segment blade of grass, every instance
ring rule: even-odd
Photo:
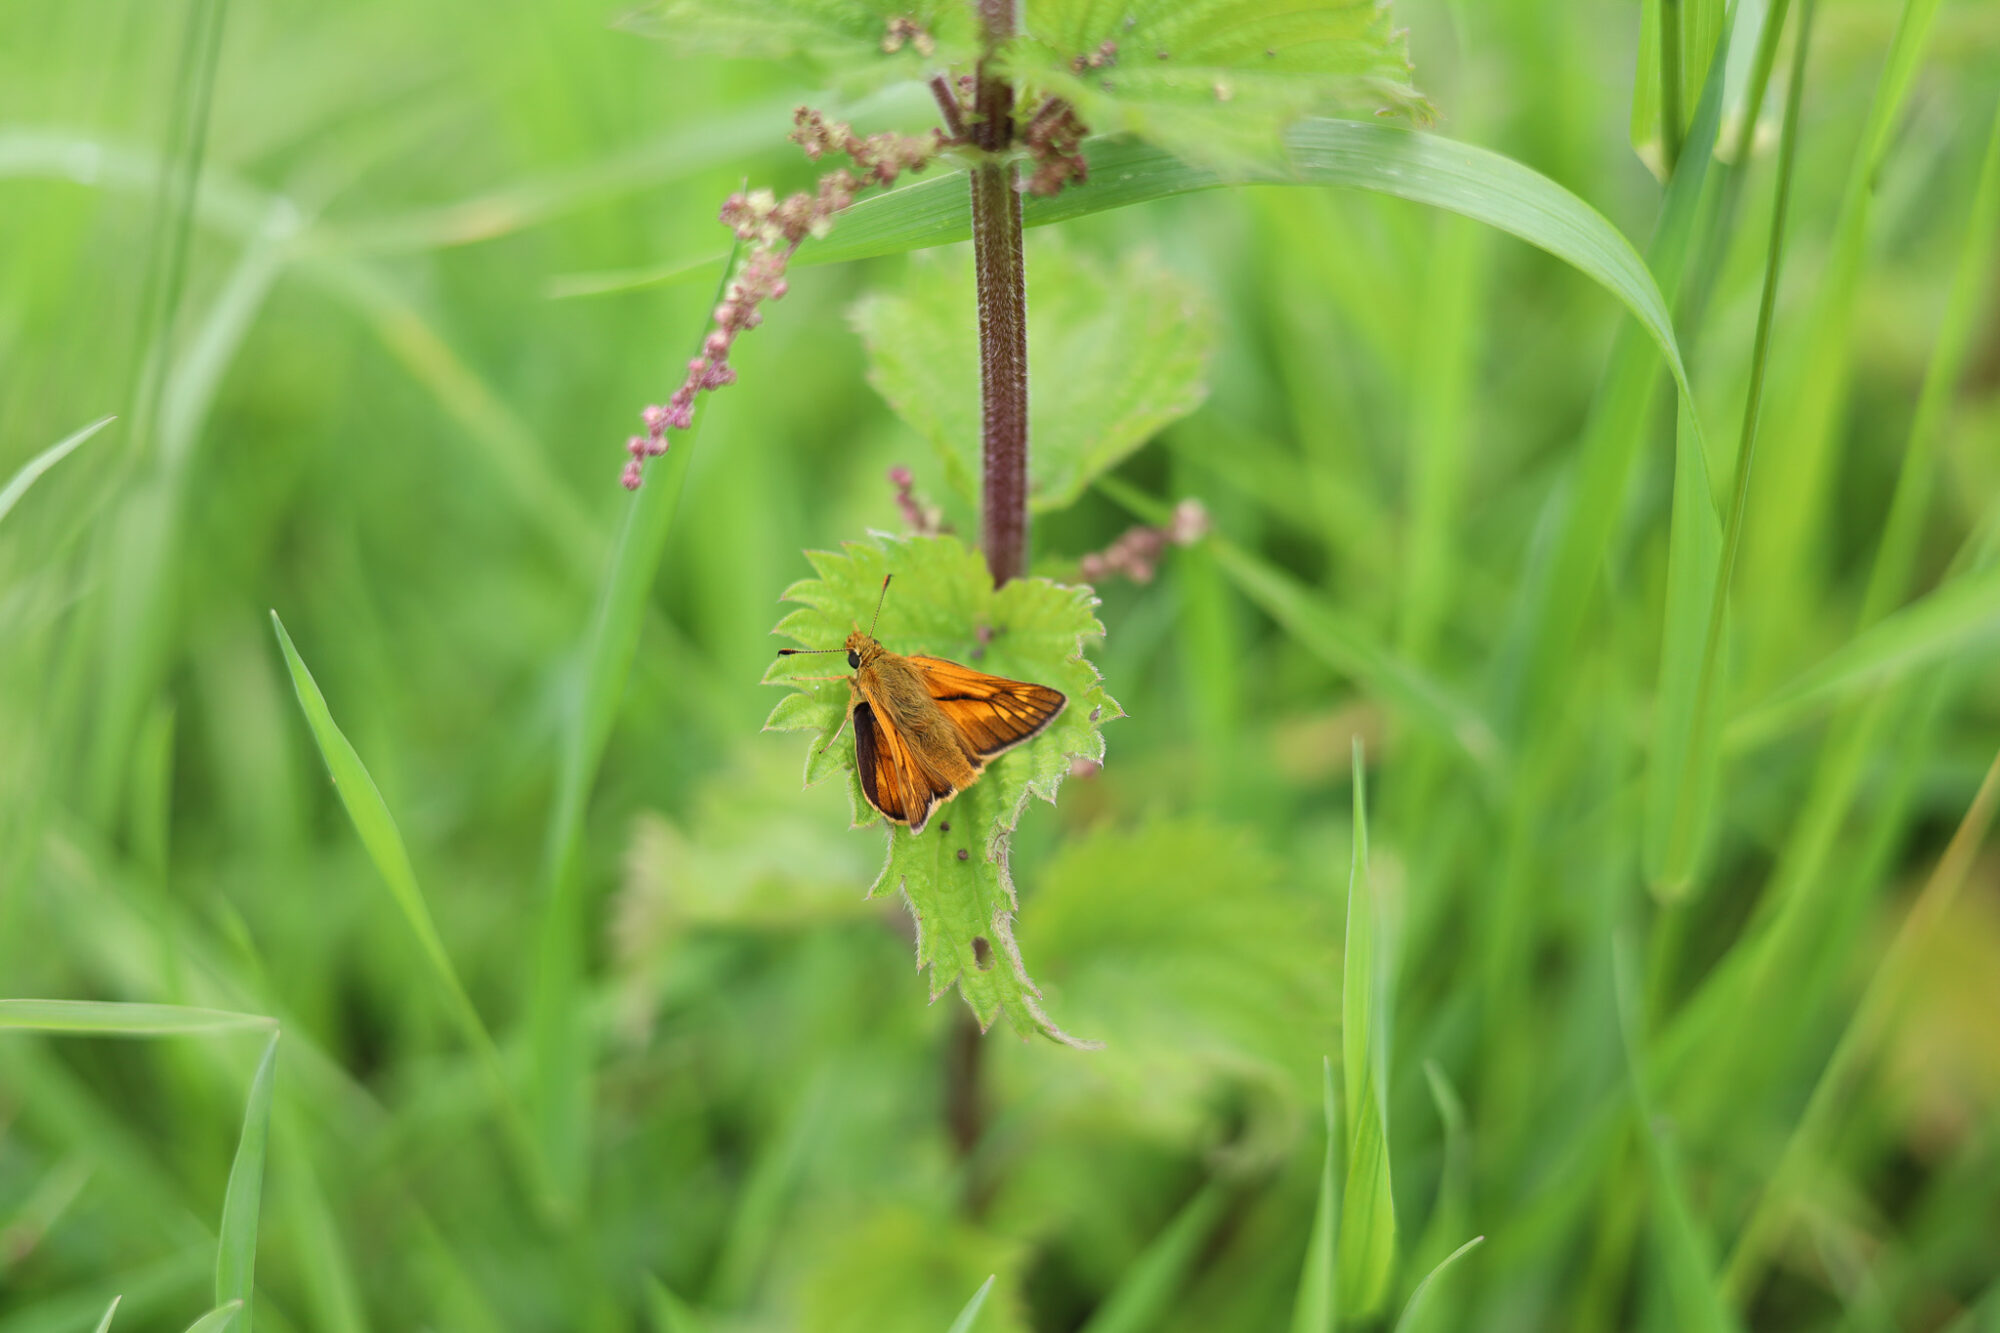
[[[651,1274],[644,1274],[643,1285],[649,1318],[655,1333],[706,1333],[707,1326],[694,1310]]]
[[[1396,1223],[1387,1132],[1388,1014],[1389,979],[1393,971],[1392,936],[1369,874],[1368,821],[1362,741],[1356,736],[1352,749],[1353,829],[1343,954],[1342,1015],[1343,1084],[1347,1133],[1347,1171],[1341,1215],[1338,1287],[1347,1312],[1366,1318],[1385,1302],[1396,1259]]]
[[[1425,1313],[1433,1285],[1442,1274],[1460,1259],[1484,1242],[1485,1236],[1475,1236],[1453,1251],[1437,1264],[1416,1287],[1395,1327],[1395,1333],[1418,1333],[1422,1327],[1421,1316]]]
[[[114,1002],[14,999],[0,1001],[0,1030],[25,1030],[64,1034],[133,1037],[168,1035],[198,1035],[247,1030],[276,1030],[276,1020],[266,1016],[179,1006]]]
[[[251,1082],[238,1147],[229,1173],[219,1229],[215,1273],[216,1304],[237,1303],[241,1308],[240,1324],[245,1333],[252,1328],[251,1309],[265,1159],[276,1061],[280,1032],[272,1032]]]
[[[1467,703],[1451,694],[1443,685],[1401,657],[1363,623],[1328,606],[1303,583],[1225,539],[1211,535],[1207,540],[1219,566],[1245,595],[1305,647],[1336,671],[1353,677],[1373,692],[1399,703],[1413,720],[1424,724],[1486,767],[1498,762],[1498,746],[1490,728]],[[1092,483],[1103,494],[1147,522],[1164,525],[1171,515],[1171,506],[1150,497],[1115,476],[1104,475]]]
[[[186,1333],[220,1333],[232,1325],[244,1308],[244,1301],[233,1300],[211,1310],[199,1318],[187,1328]]]
[[[96,1333],[108,1333],[121,1300],[123,1296],[114,1296],[101,1319],[96,1327]]]
[[[1337,1258],[1340,1212],[1340,1163],[1341,1119],[1330,1059],[1323,1057],[1323,1118],[1326,1140],[1314,1219],[1302,1266],[1291,1326],[1292,1333],[1333,1333],[1338,1323],[1339,1276]]]
[[[1804,0],[1795,43],[1782,130],[1776,192],[1726,529],[1717,555],[1707,470],[1701,464],[1699,440],[1688,440],[1690,422],[1683,411],[1677,457],[1667,616],[1664,633],[1654,771],[1649,776],[1646,839],[1649,878],[1658,892],[1675,897],[1689,888],[1714,815],[1719,767],[1718,683],[1725,619],[1747,511],[1797,153],[1799,121],[1816,0]],[[1693,597],[1687,596],[1689,583],[1701,585]]]
[[[0,491],[0,521],[4,519],[21,498],[43,475],[116,418],[110,414],[83,427],[42,452],[23,465]]]
[[[1079,1333],[1139,1333],[1159,1326],[1199,1261],[1202,1250],[1216,1230],[1232,1194],[1222,1182],[1211,1180],[1193,1197],[1147,1247],[1085,1323]]]
[[[346,812],[371,860],[391,894],[447,1002],[447,1009],[478,1061],[518,1171],[543,1219],[561,1227],[565,1222],[560,1201],[522,1117],[493,1040],[461,982],[435,926],[412,863],[390,811],[357,752],[335,722],[321,692],[275,611],[272,621],[299,703]]]
[[[704,398],[698,398],[693,422],[651,470],[652,475],[629,504],[598,595],[585,643],[577,693],[567,701],[556,793],[545,840],[544,901],[530,1017],[535,1069],[536,1117],[543,1149],[563,1198],[573,1203],[582,1191],[588,1155],[590,1036],[581,994],[583,935],[582,849],[585,810],[634,660],[650,592],[672,530],[706,413]],[[736,264],[733,250],[718,279],[714,307]]]
[[[1715,1277],[1711,1253],[1688,1198],[1684,1178],[1672,1143],[1666,1137],[1647,1087],[1639,1024],[1640,1005],[1625,939],[1614,937],[1612,950],[1613,982],[1630,1095],[1650,1169],[1654,1197],[1655,1239],[1674,1311],[1674,1328],[1709,1333],[1732,1333],[1737,1327]]]
[[[1850,383],[1857,304],[1877,190],[1941,0],[1905,0],[1858,144],[1854,148],[1825,268],[1814,283],[1810,308],[1800,325],[1805,336],[1782,388],[1773,394],[1772,428],[1763,446],[1766,469],[1785,481],[1762,496],[1744,555],[1745,589],[1754,589],[1760,610],[1758,636],[1750,645],[1748,672],[1752,679],[1768,679],[1799,638],[1800,620],[1818,607],[1826,581],[1813,570],[1823,557],[1824,522],[1836,508],[1826,497]]]
[[[946,1333],[969,1333],[982,1309],[997,1279],[997,1275],[990,1275],[974,1294],[950,1326]]]
[[[1865,629],[1829,655],[1746,710],[1730,723],[1729,738],[1732,746],[1753,746],[1780,735],[1828,704],[1864,698],[1934,663],[1980,652],[2000,642],[2000,566],[1965,573]]]
[[[1912,954],[1933,932],[1957,899],[2000,805],[2000,754],[1996,754],[1957,829],[1875,970],[1827,1062],[1815,1082],[1808,1101],[1730,1254],[1723,1276],[1724,1287],[1738,1304],[1748,1299],[1776,1241],[1780,1211],[1830,1133],[1833,1117],[1854,1079],[1858,1063],[1877,1041],[1908,977]]]

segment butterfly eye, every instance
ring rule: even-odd
[[[858,669],[861,664],[859,654],[852,650],[847,651],[847,659],[851,668]]]

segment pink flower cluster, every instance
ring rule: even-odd
[[[873,184],[890,185],[905,171],[922,170],[947,142],[939,130],[923,137],[886,133],[860,137],[845,123],[827,121],[820,113],[803,106],[797,109],[792,138],[813,162],[832,152],[850,157],[861,174],[843,167],[824,174],[814,192],[797,192],[781,201],[768,189],[731,194],[720,211],[720,219],[748,248],[716,309],[700,355],[688,361],[686,377],[665,405],[648,405],[641,414],[646,433],[630,437],[621,482],[628,491],[640,488],[645,461],[666,453],[668,429],[685,430],[691,426],[695,395],[734,383],[736,374],[728,359],[737,336],[762,322],[761,303],[781,299],[787,292],[786,269],[799,244],[808,237],[823,237],[830,231],[834,215],[851,204],[857,192]]]
[[[895,502],[907,527],[916,535],[934,535],[950,530],[942,523],[942,511],[915,493],[913,472],[906,466],[895,466],[888,471],[888,479],[896,488]]]
[[[1162,526],[1136,526],[1128,530],[1103,552],[1086,554],[1080,562],[1082,577],[1096,584],[1112,574],[1120,574],[1142,584],[1149,583],[1155,577],[1158,561],[1168,545],[1187,547],[1210,531],[1210,520],[1204,506],[1196,499],[1184,499],[1177,505],[1168,523]]]

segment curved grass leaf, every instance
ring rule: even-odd
[[[171,1005],[91,1001],[15,999],[0,1001],[0,1030],[24,1030],[75,1035],[125,1036],[198,1035],[258,1029],[275,1030],[276,1020],[267,1016]]]
[[[1161,1326],[1220,1221],[1231,1194],[1220,1181],[1209,1181],[1146,1248],[1084,1325],[1080,1333],[1141,1333]]]
[[[220,1333],[231,1327],[244,1308],[243,1300],[232,1300],[207,1312],[187,1328],[186,1333]]]
[[[271,1103],[280,1033],[273,1031],[250,1084],[239,1143],[228,1178],[218,1235],[215,1288],[218,1306],[233,1302],[242,1305],[240,1324],[245,1333],[250,1330],[255,1264]]]
[[[83,427],[37,455],[21,467],[0,491],[0,520],[4,518],[26,492],[43,475],[116,418],[108,414]]]
[[[113,1297],[103,1316],[96,1327],[96,1333],[108,1333],[119,1305],[123,1297],[119,1295]]]
[[[997,1278],[997,1274],[987,1277],[952,1323],[946,1333],[969,1333],[983,1308]]]
[[[528,1135],[492,1039],[460,979],[440,937],[393,816],[357,752],[334,721],[324,697],[274,609],[271,618],[300,706],[350,821],[391,894],[446,999],[448,1011],[476,1056],[520,1171],[537,1204],[553,1221],[562,1211],[544,1165]]]
[[[1329,186],[1370,190],[1445,209],[1486,223],[1544,250],[1591,278],[1622,303],[1656,344],[1685,395],[1687,379],[1666,302],[1646,263],[1623,235],[1593,207],[1549,178],[1491,150],[1404,128],[1367,122],[1314,118],[1297,123],[1285,135],[1286,165],[1231,177],[1133,137],[1098,138],[1085,145],[1090,181],[1049,198],[1024,198],[1024,226],[1035,227],[1193,191],[1245,183]],[[970,235],[969,191],[962,173],[933,177],[858,202],[842,215],[830,237],[801,246],[793,264],[825,264],[893,254],[966,240]],[[689,276],[720,259],[720,249],[698,261],[672,264],[642,276],[648,283]]]
[[[650,1321],[655,1333],[705,1333],[707,1325],[691,1307],[650,1273],[643,1278],[643,1289]]]
[[[935,811],[921,836],[887,823],[888,858],[870,894],[905,892],[918,928],[918,967],[930,967],[933,999],[956,983],[984,1028],[1003,1011],[1016,1029],[1080,1046],[1045,1014],[1014,937],[1016,898],[1007,863],[1010,837],[1031,795],[1052,802],[1073,758],[1102,759],[1101,723],[1122,714],[1083,649],[1102,634],[1090,589],[1019,578],[996,590],[980,555],[951,536],[851,544],[838,553],[808,553],[819,575],[788,588],[783,599],[800,604],[774,630],[813,650],[840,645],[852,624],[870,624],[887,575],[897,579],[883,600],[877,635],[892,652],[933,654],[1005,677],[1051,685],[1069,696],[1065,711],[1036,739],[996,760],[975,783]],[[844,675],[822,680],[842,658],[777,657],[764,680],[798,690],[775,706],[766,729],[812,731],[820,737],[807,756],[806,782],[844,773],[857,826],[876,821],[855,777],[852,740],[837,736],[845,724],[851,688]]]
[[[1475,1236],[1441,1260],[1425,1277],[1413,1292],[1395,1326],[1395,1333],[1417,1333],[1422,1326],[1421,1318],[1426,1312],[1432,1286],[1441,1275],[1461,1258],[1484,1242],[1485,1236]]]
[[[1147,253],[1129,254],[1113,269],[1091,262],[1058,245],[1042,245],[1028,254],[1030,380],[1037,388],[1031,402],[1030,506],[1040,512],[1073,504],[1095,477],[1115,466],[1168,424],[1194,411],[1207,396],[1207,372],[1215,331],[1199,291]],[[949,483],[976,509],[979,495],[981,420],[978,330],[965,314],[978,306],[970,258],[954,256],[950,262],[916,263],[899,290],[872,293],[856,305],[851,316],[870,353],[869,383],[935,448]]]

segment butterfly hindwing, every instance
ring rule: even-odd
[[[933,701],[965,739],[980,764],[1042,732],[1062,711],[1067,701],[1063,693],[1042,685],[1011,680],[979,672],[948,660],[923,656],[912,656],[907,659],[922,678]]]

